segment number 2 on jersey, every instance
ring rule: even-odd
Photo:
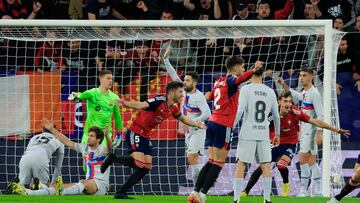
[[[220,99],[221,95],[220,88],[216,88],[214,94],[214,106],[215,110],[221,109],[220,108],[220,104],[218,104],[218,102]]]

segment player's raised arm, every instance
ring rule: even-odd
[[[167,47],[163,57],[164,59],[164,64],[167,72],[170,76],[173,81],[177,81],[182,82],[180,78],[178,77],[177,73],[174,68],[171,64],[168,57],[169,57],[169,55],[171,51],[171,47]]]
[[[57,139],[65,145],[74,150],[75,150],[75,145],[76,143],[72,141],[63,134],[58,131],[54,126],[54,122],[49,120],[45,118],[43,118],[42,123],[43,127],[44,127],[50,131]]]
[[[206,127],[204,123],[202,122],[196,122],[189,118],[189,117],[183,115],[179,115],[181,116],[177,117],[177,119],[185,124],[190,126],[195,127],[202,129],[205,129]]]
[[[339,134],[342,135],[348,136],[352,133],[348,130],[340,129],[336,129],[336,128],[321,120],[316,119],[312,118],[310,118],[310,120],[308,122],[321,128],[324,128]]]
[[[148,102],[142,102],[131,100],[130,101],[126,101],[122,99],[118,100],[117,99],[116,104],[119,106],[125,106],[125,107],[139,110],[147,108],[150,106]]]
[[[91,90],[88,90],[82,93],[78,92],[73,92],[69,95],[68,100],[72,101],[73,100],[86,100],[92,97],[93,97],[93,92],[95,91]]]
[[[112,141],[110,136],[109,135],[109,126],[107,126],[105,127],[104,136],[106,140],[106,150],[104,151],[108,152],[111,152],[112,148]]]

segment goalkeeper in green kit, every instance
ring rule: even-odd
[[[108,70],[102,70],[99,74],[100,86],[97,88],[93,88],[82,93],[73,92],[69,95],[68,100],[87,100],[87,113],[84,130],[82,138],[82,143],[87,143],[88,135],[88,129],[91,127],[96,126],[100,128],[105,131],[105,126],[112,126],[112,116],[114,115],[115,124],[116,132],[116,136],[113,142],[113,148],[117,147],[121,143],[122,120],[119,108],[115,103],[120,98],[110,90],[113,85],[113,79],[112,72]],[[109,136],[112,137],[112,127],[109,127]],[[106,139],[104,139],[101,145],[106,145]]]

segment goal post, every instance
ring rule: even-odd
[[[33,28],[40,30],[53,30],[57,32],[57,37],[50,40],[65,42],[71,40],[93,41],[98,40],[103,40],[107,41],[114,40],[172,40],[186,40],[223,39],[252,38],[254,42],[256,38],[271,38],[280,37],[315,36],[315,42],[320,36],[324,36],[323,47],[315,48],[316,44],[312,41],[307,41],[301,42],[303,46],[314,46],[312,51],[316,52],[323,53],[323,56],[319,57],[317,66],[312,61],[307,63],[308,66],[316,66],[317,70],[323,68],[322,81],[316,82],[323,85],[322,94],[323,98],[324,116],[325,121],[334,125],[339,125],[338,111],[335,89],[336,81],[336,62],[337,46],[343,33],[334,33],[331,20],[257,20],[245,21],[241,20],[237,21],[224,20],[208,21],[190,20],[182,21],[174,20],[168,21],[148,20],[144,21],[132,20],[121,21],[117,20],[97,20],[93,21],[87,20],[1,20],[0,25],[1,29],[0,34],[0,39],[9,39],[17,41],[45,41],[50,39],[40,31],[34,37]],[[335,155],[341,162],[341,147],[340,138],[327,130],[324,130],[322,158],[322,183],[323,195],[327,197],[334,193],[332,189],[338,189],[344,183],[341,171],[341,165],[330,161],[330,155],[332,151],[336,151]],[[302,65],[304,64],[302,60],[296,58],[288,59],[286,53],[268,52],[275,57],[277,61],[281,57],[281,63],[289,63],[293,64],[294,61]],[[215,67],[224,65],[213,62],[211,80],[213,80],[218,71],[214,71]],[[113,34],[109,34],[109,28],[121,28],[120,32]],[[200,62],[197,61],[199,56],[195,55],[194,60],[195,66]],[[296,41],[291,41],[296,48],[296,43],[300,43]],[[201,72],[197,71],[201,74],[206,72],[205,67]],[[198,54],[198,47],[189,47],[195,49]],[[256,53],[249,57],[256,57]],[[154,189],[153,193],[160,192]],[[261,47],[261,43],[255,45]],[[309,55],[311,54],[305,53],[302,55]],[[310,57],[305,59],[310,61]],[[278,86],[275,91],[279,91]],[[265,55],[260,57],[267,58]],[[288,50],[290,53],[294,50]],[[202,88],[206,89],[204,84]],[[208,64],[203,66],[208,67]]]

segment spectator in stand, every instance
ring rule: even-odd
[[[183,2],[186,9],[191,12],[194,16],[198,16],[195,18],[198,19],[200,18],[200,15],[208,15],[208,20],[221,19],[222,15],[221,10],[219,4],[219,0],[200,0],[200,4],[199,5],[199,1],[185,0]],[[207,17],[202,17],[206,19]]]
[[[263,20],[264,19],[288,19],[289,16],[293,9],[293,0],[287,0],[286,3],[283,8],[274,12],[271,11],[270,2],[269,0],[261,0],[258,5],[258,12],[257,19]]]
[[[22,1],[27,6],[28,10],[32,8],[32,3],[39,2],[41,3],[42,7],[42,8],[38,13],[36,17],[38,19],[69,19],[68,11],[69,5],[69,0],[28,0],[26,1]]]
[[[174,17],[171,11],[169,10],[164,10],[161,14],[160,20],[173,20],[174,18]]]
[[[83,19],[83,1],[81,0],[70,0],[69,3],[69,7],[68,12],[70,19],[79,20],[79,19]]]
[[[67,41],[63,49],[63,53],[62,55],[65,61],[66,69],[68,71],[73,71],[78,72],[83,71],[89,66],[89,62],[90,58],[89,57],[90,51],[87,46],[88,46],[88,42],[84,41],[74,40],[72,40],[68,42]]]
[[[171,13],[171,19],[173,19],[173,15],[170,10],[167,10],[167,5],[165,5],[161,2],[158,1],[160,0],[152,0],[148,1],[144,0],[143,2],[142,0],[137,3],[137,8],[141,10],[140,18],[148,20],[161,19],[164,13],[165,10],[166,12],[166,14],[170,15]]]
[[[347,33],[346,35],[348,38],[348,44],[350,49],[355,51],[360,52],[360,16],[359,14],[356,18],[356,20],[355,25],[348,30],[351,33]]]
[[[345,25],[344,27],[346,28],[352,25],[355,21],[355,11],[354,7],[355,5],[353,1],[354,0],[309,0],[312,1],[318,2],[318,6],[321,11],[323,17],[327,19],[334,19],[337,17],[343,17]]]
[[[18,0],[0,0],[0,18],[3,19],[35,19],[38,13],[41,9],[42,5],[40,2],[36,1],[32,4],[32,11],[29,15],[28,11],[24,5]]]
[[[84,8],[85,12],[85,14],[87,14],[83,17],[90,20],[103,19],[126,19],[125,17],[114,8],[114,6],[110,0],[88,0],[87,3]]]
[[[339,31],[344,31],[344,24],[345,26],[344,21],[344,20],[341,16],[337,16],[339,17],[334,18],[333,23],[333,28]]]
[[[235,5],[236,14],[232,17],[232,20],[245,20],[256,19],[256,13],[250,12],[249,9],[249,4],[248,0],[238,0],[236,4]]]
[[[340,42],[338,50],[337,61],[337,75],[339,76],[341,73],[342,77],[339,77],[338,76],[336,91],[337,89],[337,94],[340,95],[342,90],[342,86],[346,83],[352,81],[353,73],[357,71],[356,67],[358,66],[359,55],[357,52],[350,50],[348,46],[348,42],[347,38],[343,38]],[[340,81],[340,78],[344,79]]]
[[[55,71],[59,70],[61,71],[65,69],[65,62],[62,56],[62,42],[53,40],[49,40],[44,42],[43,42],[42,46],[39,49],[36,54],[35,61],[35,66],[36,70],[40,73],[42,73],[45,71]],[[49,39],[56,39],[56,32],[51,30],[48,30],[46,34],[46,38]]]

